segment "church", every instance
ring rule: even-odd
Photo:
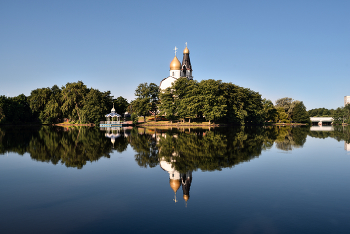
[[[171,62],[170,65],[170,76],[166,78],[163,79],[160,83],[160,89],[163,90],[171,86],[178,78],[183,77],[187,77],[187,79],[192,80],[193,80],[192,72],[192,68],[189,55],[190,53],[188,48],[187,47],[187,41],[186,43],[186,47],[183,52],[183,59],[181,64],[176,55],[176,53],[178,48],[176,46],[175,49],[175,56]]]

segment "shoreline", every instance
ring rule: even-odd
[[[57,124],[48,124],[51,126],[59,126],[63,127],[70,126],[84,126],[95,127],[95,124],[94,123],[86,124],[66,124],[61,123]]]
[[[237,126],[235,127],[242,126],[305,126],[308,124],[304,123],[281,123],[261,124],[247,124],[243,125],[233,124],[223,124],[225,123],[217,124],[202,124],[182,123],[177,123],[169,124],[171,123],[166,124],[145,123],[141,123],[136,125],[136,126],[145,127],[149,126],[153,127],[158,126],[180,127],[184,126],[189,127],[187,126],[196,127],[218,127]]]
[[[247,124],[243,125],[233,124],[219,123],[211,124],[205,123],[207,124],[187,123],[156,123],[152,121],[153,122],[140,122],[136,125],[130,124],[127,126],[144,127],[197,127],[229,127],[250,126],[301,126],[305,126],[309,124],[303,123],[279,123],[257,124]],[[65,123],[51,124],[29,123],[24,123],[20,124],[0,124],[0,126],[58,126],[63,127],[78,126],[95,127],[97,126],[93,123],[85,124],[67,124]],[[340,124],[338,125],[330,125],[333,126],[347,126],[347,124]]]

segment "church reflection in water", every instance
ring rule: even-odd
[[[178,202],[176,195],[180,187],[182,187],[183,194],[183,198],[186,203],[186,207],[187,205],[187,201],[189,200],[190,196],[189,191],[190,193],[190,188],[192,180],[192,171],[189,171],[185,173],[180,173],[179,171],[175,170],[172,163],[176,161],[173,158],[170,163],[166,161],[163,157],[160,161],[160,166],[163,170],[168,172],[169,174],[169,182],[170,186],[174,192],[174,198],[173,200],[175,203]]]

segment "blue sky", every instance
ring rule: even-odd
[[[343,105],[344,95],[350,95],[350,65],[349,61],[350,43],[350,1],[268,1],[87,1],[30,1],[2,0],[0,6],[0,95],[16,96],[22,93],[28,96],[33,89],[56,85],[62,86],[69,82],[83,81],[86,85],[104,91],[110,90],[115,97],[122,96],[131,101],[134,97],[134,92],[138,84],[145,82],[159,84],[161,80],[169,75],[169,65],[174,55],[173,47],[179,47],[178,59],[182,61],[182,52],[188,42],[194,78],[199,81],[205,79],[215,79],[233,83],[259,92],[262,96],[275,102],[278,98],[287,97],[302,101],[308,109],[323,107],[336,108]]]

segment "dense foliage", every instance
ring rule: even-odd
[[[22,94],[13,98],[2,96],[0,96],[0,123],[10,123],[15,124],[19,123],[36,122],[47,124],[62,122],[65,119],[72,123],[97,123],[102,120],[105,120],[105,115],[110,112],[114,104],[117,113],[124,113],[129,104],[122,96],[115,99],[112,98],[110,91],[102,92],[93,88],[87,88],[83,82],[79,81],[74,83],[68,83],[60,89],[56,84],[51,88],[39,88],[32,91],[29,98]]]
[[[0,96],[0,123],[23,123],[32,122],[35,118],[32,113],[28,100],[28,98],[23,94],[20,95],[16,97],[10,97]]]
[[[230,123],[242,124],[249,123],[262,123],[264,120],[264,114],[269,110],[264,111],[263,101],[260,94],[249,89],[240,87],[230,83],[225,83],[219,80],[203,80],[199,82],[185,78],[179,78],[171,87],[160,92],[160,99],[159,112],[171,120],[177,117],[184,120],[188,118],[189,122],[194,118],[205,118],[209,123],[212,121],[224,121]]]
[[[297,102],[294,107],[293,109],[292,116],[293,121],[301,123],[308,123],[310,122],[310,118],[308,112],[307,113],[306,108],[303,103],[304,102]]]
[[[219,80],[203,80],[199,82],[185,78],[179,78],[173,85],[165,90],[160,91],[160,95],[159,113],[171,121],[177,118],[184,120],[188,118],[189,122],[194,118],[204,118],[208,121],[218,121],[242,125],[247,124],[261,124],[265,122],[272,122],[289,123],[294,122],[309,123],[309,115],[303,103],[289,97],[278,99],[275,106],[271,100],[262,99],[260,94],[247,88],[240,87],[231,83],[226,83]]]
[[[290,122],[305,123],[310,123],[310,117],[308,112],[307,111],[305,106],[302,101],[294,100],[292,98],[284,97],[286,98],[281,98],[276,101],[276,105],[275,106],[277,113],[275,117],[275,122],[292,123]]]
[[[334,120],[333,123],[336,124],[344,124],[342,123],[350,124],[350,104],[348,104],[344,107],[338,107],[335,111],[334,109],[333,114],[332,116]]]
[[[157,109],[159,91],[159,87],[155,84],[151,82],[148,86],[148,83],[140,83],[135,91],[135,96],[137,97],[131,104],[132,108],[132,112],[133,112],[140,116],[145,116],[151,113],[151,114],[156,115]]]
[[[308,111],[310,117],[328,117],[333,116],[335,110],[333,109],[329,109],[331,110],[324,108],[315,108],[317,109],[312,109]]]

